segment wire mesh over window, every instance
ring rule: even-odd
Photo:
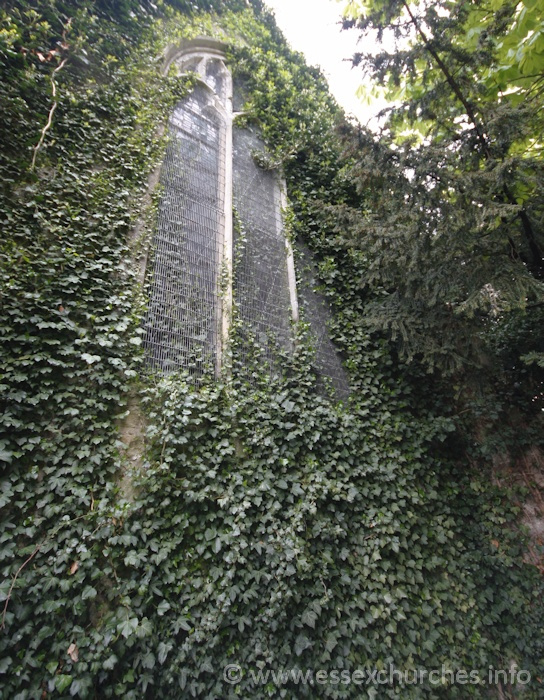
[[[224,102],[227,97],[227,77],[224,64],[220,59],[209,59],[206,64],[206,68],[205,81],[212,89],[217,96]]]
[[[221,52],[209,40],[208,51],[193,47],[174,61],[180,70],[197,72],[200,82],[190,96],[177,105],[169,122],[169,141],[161,172],[162,194],[149,268],[149,304],[144,323],[144,340],[149,367],[163,373],[186,368],[195,378],[208,370],[217,371],[221,366],[222,337],[228,314],[222,307],[221,269],[230,269],[231,251],[234,259],[233,295],[244,337],[254,342],[238,344],[235,366],[239,369],[252,366],[249,349],[255,344],[259,347],[259,365],[264,360],[271,371],[279,371],[279,351],[292,348],[292,303],[296,305],[292,259],[288,251],[282,219],[282,197],[277,173],[258,166],[253,155],[265,151],[258,135],[250,129],[232,129],[232,163],[226,163],[230,130],[232,83]],[[315,266],[308,249],[301,249],[299,259],[299,304],[315,338],[318,368],[324,388],[329,381],[340,398],[347,396],[349,387],[339,356],[328,335],[327,324],[330,314],[325,298],[316,291]],[[235,110],[245,102],[245,87],[239,83],[234,90]],[[224,250],[225,233],[233,222],[234,251]],[[224,205],[230,200],[231,188],[234,208],[232,223]],[[225,181],[232,165],[232,181]]]
[[[207,367],[214,368],[220,347],[220,330],[221,310],[219,280],[225,220],[224,206],[225,126],[224,119],[213,105],[214,96],[201,84],[184,100],[177,105],[169,123],[169,142],[161,172],[162,196],[159,207],[157,230],[153,246],[149,304],[145,322],[145,345],[149,364],[152,368],[166,373],[186,367],[192,374],[201,374]]]
[[[316,353],[316,368],[318,372],[321,387],[324,391],[329,383],[338,399],[347,399],[350,391],[347,374],[343,367],[339,353],[329,336],[328,326],[331,316],[331,310],[325,297],[319,290],[319,283],[316,266],[312,252],[305,246],[297,241],[297,291],[299,307],[303,320],[310,324],[310,330]]]
[[[287,252],[281,216],[281,195],[276,173],[262,169],[254,162],[253,153],[264,149],[258,136],[248,129],[233,129],[233,199],[237,218],[234,229],[234,257],[235,261],[234,298],[242,324],[242,332],[246,332],[257,342],[269,364],[274,367],[277,358],[276,347],[287,348],[291,345],[291,308],[287,267]]]

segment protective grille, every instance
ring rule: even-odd
[[[259,345],[266,360],[272,368],[277,362],[276,347],[289,348],[291,343],[291,310],[287,269],[287,253],[281,215],[280,189],[275,173],[258,168],[251,153],[264,150],[259,137],[247,129],[233,129],[233,199],[239,225],[235,224],[234,243],[235,274],[233,292],[242,325],[242,331],[248,333]],[[240,348],[239,363],[244,366],[244,348]]]
[[[349,396],[350,390],[347,373],[344,369],[337,349],[329,337],[328,326],[331,316],[331,311],[325,296],[319,292],[319,283],[316,265],[312,254],[308,248],[297,241],[296,247],[297,255],[297,291],[299,307],[302,319],[310,324],[310,329],[316,352],[315,364],[318,372],[321,389],[325,391],[329,382],[337,399],[345,399]]]
[[[218,59],[212,59],[207,61],[206,66],[206,82],[213,90],[218,97],[223,101],[225,101],[227,96],[227,79],[225,67],[222,61]]]
[[[144,341],[149,364],[152,368],[167,373],[184,367],[196,375],[215,367],[219,347],[221,310],[219,280],[224,228],[224,199],[225,125],[223,119],[212,105],[213,97],[204,86],[197,86],[191,95],[177,105],[169,123],[170,140],[161,171],[161,183],[164,189],[159,208],[157,229],[152,252],[150,300],[144,324],[146,331]]]

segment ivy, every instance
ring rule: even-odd
[[[458,458],[463,426],[447,411],[447,397],[420,386],[419,369],[399,365],[393,345],[360,323],[369,295],[359,282],[364,272],[364,257],[335,235],[325,204],[360,199],[347,177],[337,132],[342,118],[319,75],[288,49],[261,3],[175,3],[154,5],[127,1],[123,3],[44,3],[37,18],[25,3],[10,3],[2,12],[1,57],[7,78],[0,91],[8,131],[19,114],[24,127],[3,154],[0,210],[6,234],[1,245],[2,430],[0,440],[2,474],[0,689],[9,698],[78,697],[82,698],[377,697],[373,686],[253,683],[250,671],[299,668],[325,671],[434,668],[476,669],[485,679],[489,665],[507,669],[512,659],[533,675],[524,697],[539,698],[538,668],[542,657],[542,616],[537,569],[524,563],[515,507],[506,493]],[[288,184],[292,235],[304,238],[318,259],[323,289],[334,310],[331,333],[345,354],[353,389],[351,400],[342,404],[320,394],[305,324],[296,327],[295,353],[285,354],[274,377],[262,369],[260,349],[236,329],[231,340],[230,369],[220,381],[206,376],[196,386],[187,375],[150,376],[143,367],[140,321],[145,300],[133,261],[142,242],[132,240],[136,220],[146,220],[147,179],[165,152],[161,126],[192,84],[186,77],[158,78],[161,52],[168,43],[205,33],[229,40],[231,69],[247,90],[246,118],[259,124],[273,162],[283,164]],[[428,698],[482,697],[483,686],[433,686],[378,687],[379,697]],[[57,47],[70,18],[65,67],[56,73],[58,103],[32,170],[32,158],[51,105],[50,79],[59,59],[39,60]],[[225,683],[223,668],[238,663],[244,672],[237,685]],[[134,447],[127,443],[126,421],[141,420]]]

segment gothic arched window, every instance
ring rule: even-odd
[[[169,61],[168,69],[173,60],[182,71],[194,71],[201,77],[191,94],[176,105],[168,125],[169,139],[160,177],[162,188],[156,233],[153,244],[150,297],[146,321],[145,345],[151,366],[165,373],[187,366],[195,370],[211,363],[219,371],[223,333],[224,301],[220,292],[220,274],[229,242],[227,238],[228,229],[232,230],[229,175],[227,167],[232,128],[230,75],[223,61],[222,52],[212,46],[203,51],[189,45]]]
[[[299,318],[293,255],[283,229],[282,212],[285,202],[283,187],[277,172],[259,167],[254,160],[255,153],[264,150],[259,134],[248,128],[233,128],[233,86],[222,43],[200,37],[168,51],[165,66],[166,73],[174,63],[181,72],[195,72],[199,79],[191,94],[176,105],[168,124],[169,140],[160,178],[162,190],[151,264],[150,298],[145,323],[145,345],[149,363],[155,369],[166,373],[182,368],[199,375],[207,366],[219,373],[230,324],[233,295],[243,327],[249,330],[269,361],[273,361],[273,346],[289,347],[291,340],[291,321]],[[347,385],[340,361],[328,338],[322,339],[328,343],[324,366],[325,374]],[[236,276],[233,282],[232,268],[235,251],[237,262]]]

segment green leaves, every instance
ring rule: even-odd
[[[236,649],[236,658],[253,659],[249,637],[264,640],[282,668],[293,656],[329,669],[351,657],[372,666],[392,654],[401,661],[439,667],[451,653],[468,664],[469,637],[475,628],[482,629],[487,601],[479,608],[472,595],[482,583],[473,566],[479,557],[482,522],[476,512],[480,498],[489,499],[489,492],[472,491],[476,500],[464,512],[458,507],[468,494],[452,487],[460,474],[437,474],[435,461],[425,446],[452,427],[442,419],[415,422],[394,398],[375,404],[372,414],[353,405],[347,411],[299,390],[289,374],[289,390],[286,380],[249,393],[243,381],[232,376],[227,387],[204,386],[190,394],[193,410],[182,425],[178,418],[189,399],[175,379],[163,379],[154,398],[164,422],[154,438],[155,457],[183,467],[179,477],[158,470],[144,477],[143,492],[156,494],[154,512],[159,529],[182,509],[190,525],[181,533],[170,528],[166,536],[180,538],[180,576],[175,577],[178,595],[159,605],[164,623],[175,611],[191,612],[190,624],[174,621],[171,629],[184,635],[183,662],[190,678],[199,678],[210,667],[229,662],[229,652],[223,653],[206,639],[221,639],[221,649]],[[232,454],[224,437],[234,428],[243,448]],[[167,485],[182,487],[175,503],[163,497]],[[202,415],[207,415],[214,430],[196,433]],[[479,652],[486,653],[498,640],[476,642]],[[202,682],[201,693],[210,693],[215,686],[212,678]],[[513,596],[526,596],[512,579],[508,584]],[[286,390],[296,409],[285,412]],[[507,644],[509,630],[499,631],[500,644]],[[315,455],[314,431],[319,431],[319,455]],[[287,438],[295,426],[300,429],[295,440]],[[376,371],[375,364],[366,368],[369,379]],[[166,651],[154,653],[160,665]],[[210,455],[216,455],[213,469],[209,468]],[[169,653],[164,663],[177,663]],[[376,362],[385,356],[375,350]],[[164,581],[164,572],[153,573]]]
[[[389,334],[406,360],[422,359],[430,371],[456,372],[487,361],[487,324],[533,303],[540,304],[543,298],[544,238],[540,213],[544,202],[538,182],[542,168],[542,120],[540,78],[544,57],[540,50],[541,22],[532,6],[503,2],[473,5],[462,2],[399,2],[395,0],[350,4],[361,12],[360,29],[377,29],[380,34],[396,33],[397,45],[391,41],[380,54],[361,57],[366,72],[378,83],[388,84],[395,99],[379,143],[367,134],[352,135],[346,142],[353,165],[350,174],[364,198],[368,213],[360,213],[360,207],[334,206],[335,231],[346,246],[356,246],[365,254],[366,268],[360,273],[371,298],[364,322],[370,329]],[[529,78],[524,61],[535,70]]]
[[[297,636],[295,642],[294,649],[296,656],[300,656],[304,651],[313,646],[313,644],[309,638],[302,634]]]
[[[313,610],[306,610],[303,614],[301,620],[303,624],[307,625],[313,629],[315,628],[316,620],[317,622],[318,617],[317,613]]]
[[[119,623],[117,627],[118,632],[124,637],[127,638],[134,634],[138,628],[139,622],[138,618],[134,618],[126,619]]]
[[[55,677],[55,689],[60,693],[62,693],[69,688],[72,683],[73,679],[74,678],[70,675],[65,674],[61,674]]]
[[[333,128],[338,115],[321,79],[284,45],[265,11],[221,2],[222,16],[170,13],[166,24],[153,20],[154,8],[126,1],[113,12],[101,2],[73,16],[78,46],[64,80],[50,140],[40,153],[41,170],[28,181],[26,159],[47,104],[45,73],[19,50],[29,39],[23,15],[6,24],[7,79],[0,88],[6,130],[21,139],[0,164],[4,181],[0,210],[10,236],[0,247],[4,295],[0,323],[5,358],[1,388],[6,400],[0,456],[3,460],[0,598],[7,607],[0,647],[2,695],[127,698],[227,697],[222,671],[231,662],[245,669],[237,694],[244,697],[327,697],[328,686],[252,686],[247,668],[290,669],[295,658],[303,668],[343,669],[376,668],[391,658],[401,667],[439,668],[453,659],[465,669],[516,658],[533,671],[537,665],[542,628],[536,585],[513,549],[518,535],[504,526],[513,516],[502,495],[481,478],[469,479],[455,457],[465,453],[464,436],[453,434],[440,386],[400,364],[392,345],[363,327],[372,294],[382,299],[392,292],[376,288],[375,250],[355,246],[360,214],[375,211],[376,202],[387,205],[385,191],[407,183],[391,164],[392,152],[360,137],[378,160],[379,168],[361,173],[357,154],[345,154]],[[225,29],[233,38],[231,68],[247,80],[249,118],[259,121],[274,159],[284,162],[292,207],[293,233],[308,240],[318,259],[321,282],[335,312],[332,330],[346,357],[354,387],[351,402],[339,406],[318,392],[312,355],[303,327],[274,378],[256,363],[251,386],[236,370],[219,381],[205,377],[197,385],[178,375],[151,378],[142,371],[139,326],[143,306],[128,263],[127,230],[137,213],[147,174],[162,152],[157,129],[187,86],[181,78],[159,78],[154,61],[167,42]],[[57,41],[60,4],[42,2],[51,29],[42,26],[35,41]],[[403,699],[451,697],[452,689],[404,688]],[[398,269],[405,275],[426,259],[425,240],[417,253],[404,251]],[[118,422],[138,415],[129,440],[117,430]],[[346,697],[361,698],[361,688],[341,688]],[[530,183],[515,193],[525,201],[532,196]],[[381,193],[367,189],[373,178]],[[521,334],[515,325],[504,336]],[[383,691],[397,698],[398,688]]]

